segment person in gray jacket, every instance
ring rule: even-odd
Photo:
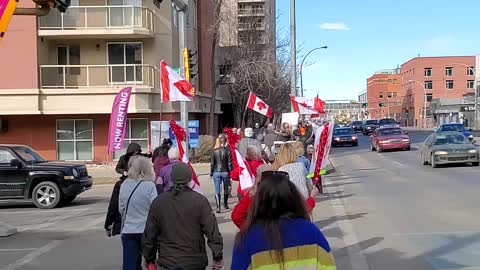
[[[152,202],[157,196],[157,192],[154,180],[154,175],[153,166],[149,158],[138,156],[132,156],[129,161],[128,177],[123,183],[120,188],[119,199],[119,211],[122,217],[121,232],[121,236],[123,248],[123,270],[142,270],[142,254],[141,245],[142,235],[144,231],[148,213]]]
[[[250,146],[254,146],[258,148],[258,149],[262,149],[261,144],[259,141],[253,138],[254,136],[254,132],[252,128],[246,128],[244,133],[245,137],[239,142],[238,150],[244,158],[245,156],[246,158],[247,148]]]
[[[203,195],[190,189],[188,185],[192,178],[192,172],[186,163],[180,163],[173,166],[171,178],[174,184],[172,190],[161,194],[157,197],[151,206],[143,236],[143,254],[149,267],[156,263],[157,269],[169,269],[196,270],[205,269],[208,264],[208,259],[205,244],[205,237],[212,252],[213,260],[212,269],[219,270],[223,267],[223,240],[218,227],[217,221],[207,198]]]

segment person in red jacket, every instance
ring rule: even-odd
[[[258,167],[265,164],[264,163],[263,158],[262,159],[261,151],[258,147],[254,146],[248,146],[247,151],[246,158],[246,162],[250,169],[253,174],[254,177],[256,177],[256,172]],[[248,194],[248,191],[242,191],[239,183],[237,190],[237,195],[239,199],[239,201]],[[238,171],[234,169],[230,174],[230,176],[231,180],[235,181],[239,181],[239,175]]]
[[[232,212],[231,217],[234,224],[239,228],[241,228],[246,219],[249,209],[256,191],[256,188],[261,180],[261,176],[263,172],[270,171],[274,171],[273,166],[269,164],[265,164],[258,167],[256,171],[256,175],[254,188],[245,195],[239,202],[235,207]],[[311,213],[316,203],[314,198],[318,195],[318,189],[314,188],[311,193],[310,196],[306,201],[307,207],[308,212]]]

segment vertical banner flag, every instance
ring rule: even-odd
[[[126,87],[119,92],[115,97],[112,107],[112,112],[110,116],[109,130],[108,141],[108,154],[118,151],[123,149],[123,144],[125,135],[126,127],[126,123],[129,103],[132,87]]]
[[[230,149],[230,153],[232,153],[232,161],[234,166],[234,170],[238,171],[240,188],[243,192],[244,191],[253,187],[254,185],[254,178],[250,168],[243,158],[239,151],[234,146],[240,141],[240,136],[234,133],[231,129],[225,128],[224,131],[227,137],[228,144]]]
[[[2,40],[6,32],[9,23],[17,6],[18,0],[0,0],[0,41]]]
[[[320,179],[320,171],[326,167],[329,153],[331,147],[331,143],[333,132],[334,122],[329,122],[319,127],[318,126],[315,136],[314,152],[310,169],[310,173],[313,173],[313,183],[317,184]]]

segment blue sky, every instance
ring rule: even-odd
[[[326,45],[329,49],[313,52],[307,59],[308,67],[304,66],[303,79],[307,96],[315,96],[318,90],[321,99],[356,99],[359,92],[366,88],[366,79],[378,70],[394,68],[419,54],[423,56],[471,55],[480,54],[480,35],[478,29],[478,12],[480,8],[480,0],[404,0],[400,1],[356,0],[329,1],[319,0],[296,0],[297,26],[297,48],[302,48],[303,55],[311,49]],[[279,35],[288,35],[289,27],[289,0],[276,0],[278,21],[276,30],[282,30]]]

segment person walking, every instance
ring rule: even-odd
[[[147,217],[151,204],[157,196],[157,191],[154,182],[154,172],[151,160],[145,157],[136,157],[130,159],[129,163],[131,163],[130,169],[128,173],[128,177],[123,183],[120,188],[119,201],[119,211],[122,216],[122,223],[121,236],[123,248],[123,270],[142,270],[142,252],[141,247],[142,235],[145,228]]]
[[[298,156],[297,161],[298,162],[302,163],[305,167],[307,171],[307,176],[310,169],[310,166],[311,162],[304,156],[305,154],[305,148],[303,143],[301,142],[295,142],[294,145],[294,147],[296,151]]]
[[[260,149],[254,146],[250,146],[247,148],[246,161],[247,165],[250,169],[253,175],[253,177],[256,177],[256,172],[259,166],[265,164],[262,157]],[[239,200],[240,201],[243,197],[248,195],[248,190],[242,190],[239,182],[237,189],[237,196]],[[238,171],[237,170],[233,170],[230,176],[232,180],[240,182],[240,176]]]
[[[287,144],[282,145],[273,165],[276,170],[281,171],[287,172],[289,174],[289,178],[297,187],[299,191],[305,199],[309,198],[311,192],[314,188],[311,180],[307,178],[308,172],[304,164],[297,161],[298,157],[298,154],[293,145],[289,143],[285,143]]]
[[[228,203],[230,182],[230,173],[233,169],[232,159],[229,148],[227,146],[227,140],[225,134],[220,134],[216,141],[213,151],[211,155],[211,161],[210,176],[213,180],[215,189],[215,198],[217,210],[216,211],[217,213],[221,213],[221,188],[223,183],[224,194],[223,200],[223,204],[225,209],[229,209]]]
[[[143,236],[143,253],[146,263],[151,267],[155,262],[160,269],[172,269],[195,270],[205,269],[208,264],[208,259],[205,246],[205,236],[213,256],[213,264],[212,269],[217,270],[223,268],[223,239],[219,230],[216,218],[208,201],[204,196],[190,189],[188,185],[192,178],[191,170],[186,163],[180,163],[173,166],[171,178],[174,184],[172,190],[161,194],[155,200],[151,206]]]
[[[178,148],[174,147],[173,147],[168,150],[168,154],[169,162],[161,169],[160,170],[156,181],[157,183],[157,189],[159,194],[168,191],[172,188],[173,184],[171,177],[172,169],[176,164],[181,163],[180,158],[180,154]]]
[[[262,181],[260,182],[247,219],[240,232],[236,235],[231,267],[232,270],[261,269],[277,269],[290,270],[299,269],[332,270],[336,269],[333,255],[329,244],[322,232],[311,222],[301,195],[294,184],[289,179],[287,173],[283,172],[268,171],[262,173]]]
[[[168,145],[163,145],[159,147],[158,155],[153,164],[155,175],[155,182],[157,189],[158,193],[164,192],[163,191],[163,182],[161,182],[160,171],[166,166],[170,163],[170,158],[169,160],[168,153],[171,147]]]
[[[314,151],[314,146],[311,144],[307,146],[307,152],[305,156],[311,163],[313,157]]]
[[[252,137],[254,137],[254,133],[252,128],[246,128],[244,133],[245,137],[241,139],[238,146],[238,150],[243,157],[245,157],[247,153],[247,148],[250,146],[254,146],[260,149],[261,149],[261,143],[257,140]]]
[[[130,143],[128,147],[127,148],[126,153],[119,158],[116,168],[116,172],[120,174],[121,175],[121,179],[124,180],[127,178],[128,174],[128,165],[129,161],[132,156],[140,155],[142,151],[141,146],[137,143]]]
[[[284,122],[281,126],[281,130],[276,139],[277,141],[281,141],[285,142],[290,141],[295,141],[295,138],[293,134],[291,125],[288,123]]]

